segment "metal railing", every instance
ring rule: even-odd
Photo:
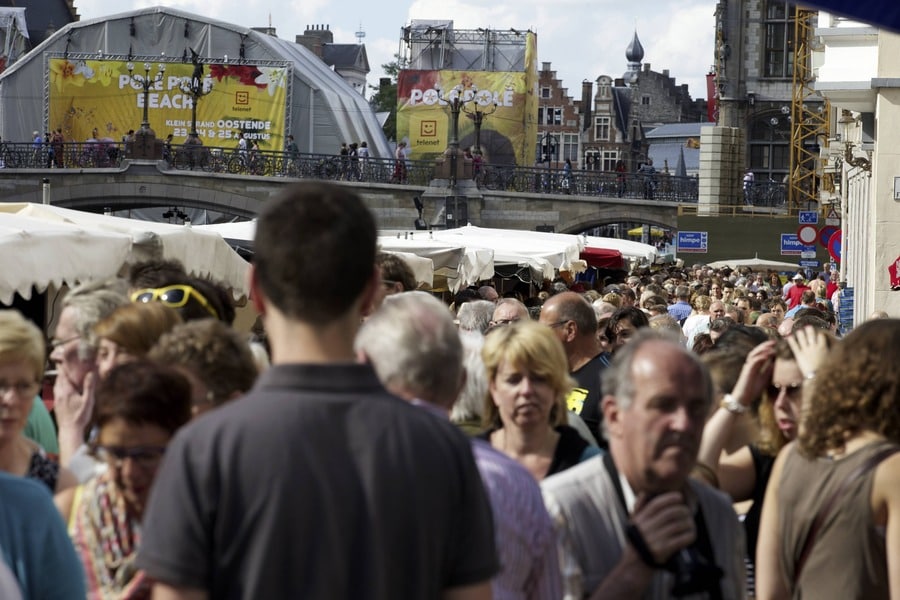
[[[748,206],[776,208],[784,208],[787,202],[787,186],[783,183],[778,182],[771,179],[767,181],[754,182],[749,185],[745,184],[743,188],[744,204]]]
[[[431,160],[407,160],[400,164],[393,158],[356,158],[338,155],[283,152],[194,145],[170,145],[163,148],[163,158],[170,169],[267,177],[281,177],[421,186],[428,186],[435,176],[435,162]],[[655,200],[682,203],[696,203],[698,198],[698,179],[694,177],[678,177],[663,173],[649,174],[575,170],[571,172],[545,168],[484,164],[473,178],[479,188],[498,191],[545,194],[561,194]],[[90,141],[58,144],[0,143],[0,168],[36,169],[57,168],[119,168],[127,157],[124,144],[107,141]],[[754,193],[769,201],[774,201],[776,194],[772,192],[757,192],[756,187],[762,188],[762,183],[754,187]]]
[[[52,143],[0,143],[0,168],[25,169],[66,168],[71,169],[94,168],[116,168],[121,166],[125,156],[123,144],[104,140],[93,140],[82,142]]]

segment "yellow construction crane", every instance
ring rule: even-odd
[[[806,209],[818,208],[818,198],[819,178],[822,172],[819,155],[819,140],[827,140],[829,136],[830,114],[830,104],[826,98],[822,103],[822,98],[813,88],[815,78],[811,63],[812,44],[814,39],[813,19],[817,16],[817,11],[797,6],[794,37],[795,42],[793,68],[791,111],[791,136],[788,195],[791,208]]]

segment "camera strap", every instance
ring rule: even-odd
[[[699,554],[706,560],[709,565],[716,566],[716,562],[708,530],[701,506],[698,501],[696,510],[694,514],[695,526],[697,534],[694,546]],[[603,455],[603,462],[612,482],[620,505],[627,518],[630,517],[621,483],[620,476],[610,453],[608,452]],[[649,566],[654,566],[643,554],[649,554],[649,549],[636,527],[634,529],[641,538],[642,547],[631,542],[642,558]],[[717,583],[707,590],[711,600],[722,600],[721,585]],[[656,567],[670,570],[671,558],[668,564]]]

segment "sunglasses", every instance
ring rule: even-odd
[[[203,295],[190,285],[174,285],[160,288],[148,288],[135,291],[131,296],[131,302],[151,302],[157,300],[167,306],[174,308],[180,308],[186,305],[192,297],[206,310],[216,319],[220,318],[217,312]]]
[[[107,446],[96,444],[90,447],[91,454],[99,460],[120,469],[126,459],[132,460],[134,464],[142,468],[147,469],[153,468],[157,466],[161,460],[165,452],[166,448],[162,446],[147,446],[129,447]]]
[[[769,398],[775,400],[783,390],[788,399],[796,399],[802,391],[802,382],[792,384],[783,386],[780,386],[772,383],[767,390]]]

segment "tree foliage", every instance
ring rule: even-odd
[[[381,65],[382,70],[390,77],[390,84],[385,86],[375,85],[368,85],[374,92],[369,101],[373,108],[377,112],[386,112],[390,114],[385,121],[382,128],[386,136],[390,140],[396,140],[397,87],[398,77],[400,69],[400,55],[394,55],[394,61]]]

